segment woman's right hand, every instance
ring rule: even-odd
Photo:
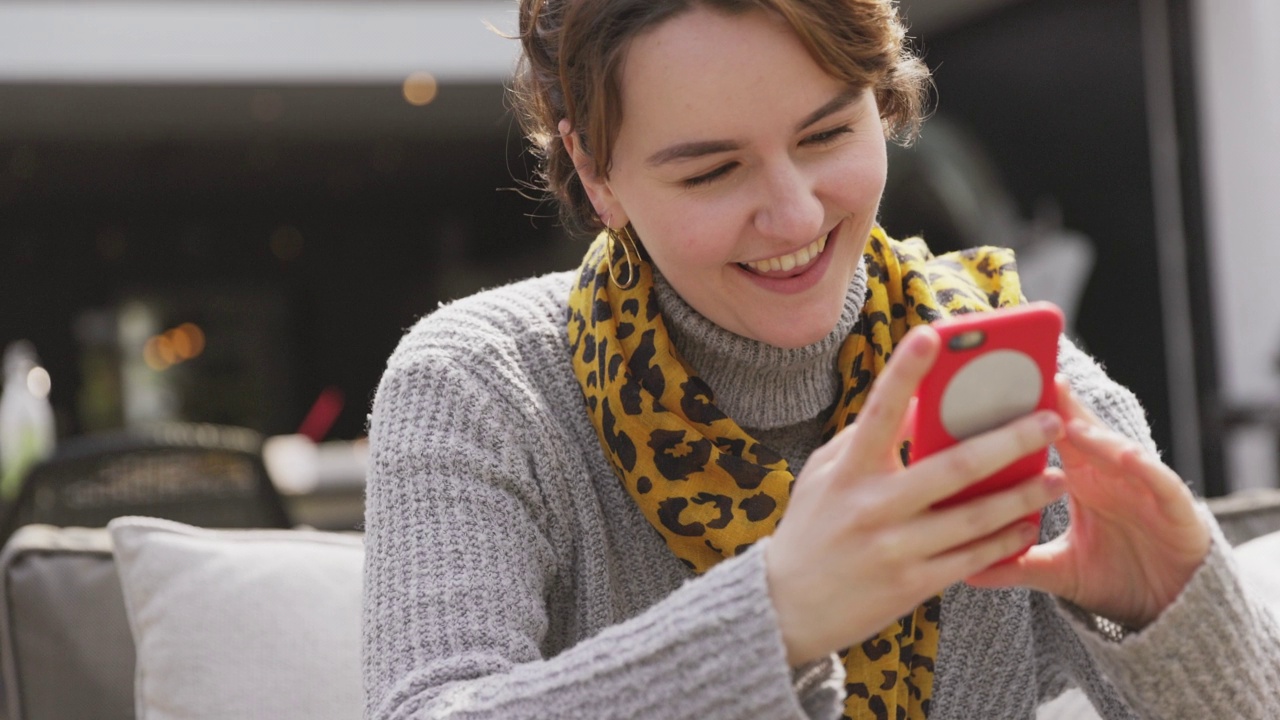
[[[876,381],[857,420],[812,454],[795,483],[785,516],[766,549],[766,571],[770,591],[791,665],[800,665],[869,638],[951,584],[975,574],[1036,541],[1037,526],[1022,519],[1058,498],[1065,488],[1062,471],[1052,468],[1011,488],[942,509],[930,507],[1011,462],[1058,439],[1063,422],[1054,412],[1039,412],[963,442],[904,468],[898,450],[908,428],[912,396],[937,357],[940,341],[934,329],[921,325],[907,334]]]

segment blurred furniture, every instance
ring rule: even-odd
[[[1280,531],[1280,489],[1253,489],[1215,498],[1210,498],[1206,502],[1218,520],[1227,539],[1235,546],[1255,538]],[[1277,559],[1277,567],[1280,567],[1280,559]]]
[[[365,482],[368,469],[368,445],[366,440],[315,442],[306,436],[295,434],[269,437],[263,443],[263,459],[268,473],[279,492],[294,523],[321,530],[358,530],[363,524]]]
[[[52,458],[33,467],[25,480],[20,495],[6,511],[0,529],[0,538],[8,539],[19,527],[33,522],[61,526],[103,527],[113,518],[126,515],[160,517],[204,527],[241,528],[267,527],[286,528],[291,524],[280,495],[271,482],[262,460],[262,438],[255,432],[241,428],[203,424],[174,424],[90,435],[69,440],[60,447]]]
[[[320,488],[300,494],[283,493],[283,498],[290,517],[296,525],[326,531],[358,531],[363,528],[364,514],[364,485],[346,487]]]
[[[113,520],[110,530],[29,525],[19,529],[0,553],[0,660],[3,666],[3,717],[9,720],[216,718],[271,718],[275,720],[347,720],[361,715],[360,636],[363,548],[359,534],[293,530],[210,530],[157,519],[132,517]]]
[[[57,718],[98,718],[102,720],[126,720],[134,718],[133,686],[136,655],[106,528],[58,528],[46,525],[29,525],[19,529],[0,554],[3,615],[0,619],[3,667],[4,715],[5,719],[50,720]]]
[[[114,520],[109,530],[32,525],[21,528],[0,553],[0,649],[8,720],[84,717],[130,720],[140,708],[150,720],[165,716],[160,704],[180,717],[358,718],[358,699],[360,599],[363,556],[360,535],[302,530],[207,530],[144,517]],[[1223,522],[1230,535],[1245,541],[1236,554],[1247,578],[1269,580],[1257,586],[1280,614],[1280,531],[1252,539],[1250,529],[1280,526],[1280,502],[1258,495],[1224,509]],[[1089,718],[1086,699],[1074,691],[1043,709],[1037,719]],[[316,699],[329,703],[316,710]]]

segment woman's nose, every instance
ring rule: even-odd
[[[790,163],[785,163],[768,172],[755,219],[756,230],[764,236],[793,243],[806,243],[816,238],[821,231],[824,220],[824,208],[816,193],[814,180],[806,176],[802,169]]]

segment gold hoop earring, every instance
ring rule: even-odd
[[[606,227],[605,231],[608,237],[608,261],[610,278],[619,289],[626,290],[634,286],[638,281],[639,252],[635,245],[635,241],[628,228],[625,224],[620,231],[610,227]],[[616,268],[619,260],[625,261],[625,283],[619,279],[619,275]],[[614,248],[615,242],[622,248],[621,258],[616,257],[620,254]]]

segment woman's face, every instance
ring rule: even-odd
[[[760,11],[733,15],[697,7],[635,38],[620,74],[623,114],[607,179],[588,177],[590,165],[567,132],[566,141],[596,209],[615,229],[629,221],[656,265],[690,306],[717,324],[737,334],[780,347],[800,347],[829,335],[841,315],[845,296],[876,216],[886,174],[885,140],[877,106],[871,90],[851,88],[819,67],[783,20]]]

